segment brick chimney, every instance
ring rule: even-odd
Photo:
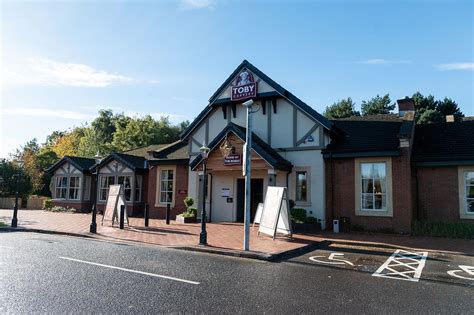
[[[414,120],[415,110],[415,108],[413,99],[412,99],[407,96],[405,98],[397,100],[397,102],[399,110],[399,117],[401,117],[405,120]]]

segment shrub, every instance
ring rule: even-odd
[[[290,210],[294,208],[295,204],[295,201],[291,199],[290,198],[289,203]]]
[[[53,207],[53,203],[51,199],[45,199],[43,202],[43,209],[51,209]]]
[[[57,212],[75,212],[78,210],[74,209],[76,208],[70,207],[55,206],[50,208],[45,209],[46,211]]]
[[[188,207],[186,211],[180,214],[179,215],[179,216],[186,217],[196,217],[197,215],[197,209],[193,207]]]
[[[474,223],[468,222],[449,222],[427,221],[414,221],[412,228],[412,234],[415,235],[433,236],[440,237],[465,238],[470,239],[474,239]]]
[[[301,208],[292,208],[290,212],[291,216],[291,219],[296,223],[304,223],[307,216],[306,214],[306,210]]]
[[[194,203],[194,202],[193,198],[189,197],[188,195],[184,200],[184,203],[186,207],[186,209],[189,209]]]

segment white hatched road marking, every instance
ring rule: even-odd
[[[140,271],[124,268],[108,265],[97,263],[82,260],[66,257],[64,257],[60,256],[59,258],[66,260],[78,262],[97,266],[113,269],[129,272],[134,273],[151,276],[180,282],[196,285],[201,284],[198,282],[192,281],[173,277],[162,275],[156,274]]]
[[[427,252],[410,252],[398,249],[394,252],[378,269],[372,276],[411,281],[417,282],[420,278],[423,269],[425,265],[428,254]]]

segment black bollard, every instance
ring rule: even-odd
[[[122,205],[120,207],[120,229],[124,229],[124,219],[125,207],[126,206]]]
[[[169,225],[170,223],[170,205],[168,202],[166,209],[166,224]]]
[[[148,227],[149,225],[149,204],[145,204],[144,215],[144,223],[145,227]]]

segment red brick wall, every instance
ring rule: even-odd
[[[458,185],[458,171],[456,166],[450,167],[421,167],[417,168],[418,189],[418,213],[419,219],[426,220],[426,219],[440,221],[453,221],[460,220],[460,209]]]
[[[171,219],[174,220],[177,214],[179,214],[185,211],[184,200],[187,196],[188,184],[188,165],[176,165],[175,196],[175,202],[174,207],[171,207]],[[159,207],[155,206],[156,200],[157,190],[158,166],[154,166],[149,172],[148,189],[148,201],[150,212],[150,218],[164,219],[166,215],[166,207]]]
[[[338,219],[342,216],[349,217],[353,226],[355,224],[363,226],[366,230],[390,229],[397,232],[406,233],[411,232],[411,226],[414,204],[413,183],[410,164],[410,158],[406,150],[401,157],[392,157],[392,181],[393,217],[356,216],[355,211],[355,163],[353,158],[333,159],[334,164],[332,167],[330,158],[326,160],[326,183],[327,217],[328,227],[332,228],[332,219]]]

